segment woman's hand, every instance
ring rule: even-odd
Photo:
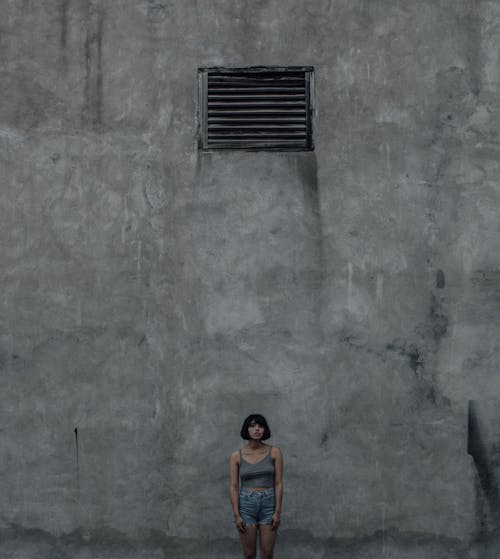
[[[241,516],[238,516],[235,521],[236,526],[239,532],[244,533],[246,529],[246,525],[244,521]]]
[[[280,514],[279,512],[275,512],[272,517],[271,522],[272,528],[273,530],[277,530],[279,526],[280,522]]]

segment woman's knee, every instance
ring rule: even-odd
[[[244,545],[243,548],[243,555],[244,559],[256,559],[257,555],[256,547],[251,545]]]
[[[261,559],[273,559],[274,555],[274,545],[271,543],[267,543],[267,544],[262,542],[260,548],[260,555]]]

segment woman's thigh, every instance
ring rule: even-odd
[[[240,538],[244,553],[250,553],[256,551],[257,527],[254,525],[246,525],[245,532],[240,532]]]
[[[259,525],[259,535],[260,543],[261,555],[265,556],[267,555],[271,555],[274,548],[275,543],[277,535],[277,529],[273,530],[272,526],[268,524]]]

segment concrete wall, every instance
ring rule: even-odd
[[[500,4],[492,0],[395,1],[328,0],[182,0],[5,0],[1,2],[0,203],[0,364],[1,368],[0,447],[0,557],[232,559],[240,554],[228,500],[227,459],[240,444],[238,433],[244,415],[256,411],[267,415],[286,464],[284,514],[276,558],[489,558],[498,553],[495,503],[483,482],[479,447],[487,450],[486,470],[498,468],[498,405],[481,403],[500,393],[498,376],[500,303],[499,203]],[[315,67],[314,153],[200,153],[197,149],[197,70],[198,66],[311,65]]]

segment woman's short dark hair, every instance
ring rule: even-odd
[[[268,440],[271,436],[271,432],[267,422],[264,416],[259,414],[250,414],[244,421],[241,430],[241,437],[246,440],[249,440],[248,428],[249,428],[252,422],[254,422],[264,428],[264,433],[261,440]]]

